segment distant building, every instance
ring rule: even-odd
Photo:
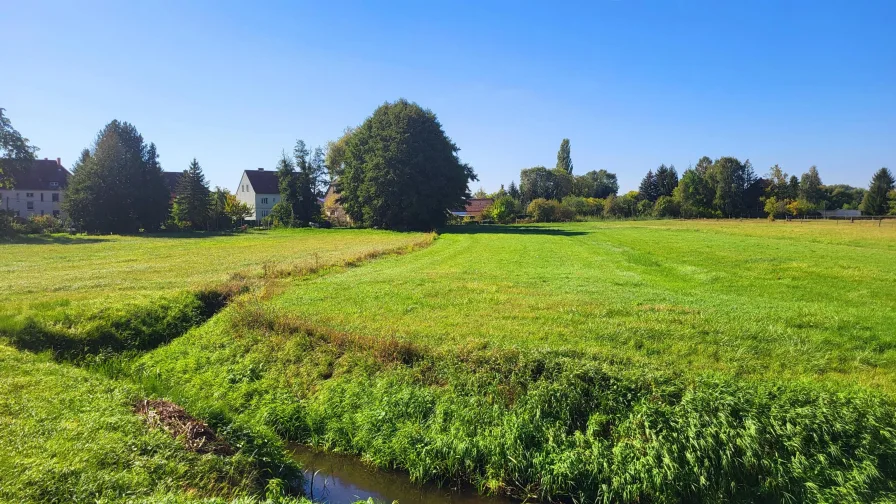
[[[277,172],[265,171],[262,167],[256,170],[245,170],[240,180],[240,184],[235,193],[237,199],[251,207],[254,212],[245,220],[258,221],[270,215],[272,207],[280,200]]]
[[[463,220],[477,220],[481,218],[483,211],[494,203],[493,198],[475,198],[469,200],[463,210],[452,210],[450,213],[456,217],[460,218]]]
[[[860,210],[842,209],[836,210],[830,210],[822,211],[821,213],[824,218],[828,218],[832,217],[839,218],[848,218],[859,217],[863,214]]]
[[[14,179],[12,189],[0,189],[0,201],[3,209],[13,211],[17,216],[26,217],[37,215],[51,215],[55,217],[65,217],[62,211],[62,203],[64,190],[67,186],[70,172],[61,165],[61,158],[54,159],[35,160],[30,169],[26,170]]]
[[[322,207],[327,220],[336,226],[346,226],[351,225],[352,221],[338,200],[339,194],[335,189],[334,181],[329,186],[325,196],[322,202]]]

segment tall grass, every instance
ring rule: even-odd
[[[667,369],[632,367],[626,361],[607,362],[583,352],[506,349],[478,343],[457,348],[432,348],[399,341],[374,339],[312,328],[263,307],[240,304],[229,308],[205,326],[139,359],[133,373],[158,380],[160,395],[170,385],[186,405],[218,404],[259,431],[358,455],[376,466],[406,469],[416,481],[468,480],[482,490],[548,501],[595,502],[866,501],[896,497],[896,402],[887,395],[862,388],[798,380],[741,379],[716,373],[686,375]]]

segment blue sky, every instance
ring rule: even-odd
[[[432,109],[461,150],[460,157],[474,167],[487,191],[518,177],[520,169],[538,165],[554,166],[561,138],[570,137],[575,174],[603,168],[617,173],[623,190],[635,189],[646,171],[664,162],[683,170],[703,155],[749,158],[760,175],[775,163],[798,175],[815,163],[825,182],[867,186],[874,170],[896,163],[896,2],[764,1],[671,1],[595,0],[581,3],[438,1],[388,2],[49,2],[16,0],[0,5],[0,31],[5,38],[0,103],[17,128],[41,148],[40,157],[61,158],[67,167],[105,124],[115,118],[135,124],[146,140],[157,143],[164,170],[182,170],[196,156],[212,184],[235,189],[241,170],[273,167],[282,149],[290,150],[298,137],[314,147],[338,137],[345,127],[361,123],[380,104],[403,97]]]

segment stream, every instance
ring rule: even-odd
[[[433,484],[419,485],[411,482],[407,474],[397,471],[378,470],[369,467],[357,458],[352,456],[324,452],[302,445],[291,446],[294,459],[302,465],[305,477],[305,491],[307,497],[320,504],[350,504],[359,500],[365,500],[372,497],[375,502],[389,504],[396,500],[401,504],[510,504],[517,502],[505,498],[480,496],[472,487],[455,488],[441,487]]]

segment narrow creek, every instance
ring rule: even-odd
[[[457,489],[432,485],[418,485],[411,482],[407,474],[397,471],[384,471],[371,468],[355,457],[324,452],[302,445],[292,445],[291,450],[294,458],[302,465],[305,476],[305,494],[316,503],[325,504],[350,504],[357,501],[372,498],[376,501],[390,504],[395,500],[402,504],[511,504],[517,501],[496,497],[485,497],[477,494],[474,488],[469,487]]]

